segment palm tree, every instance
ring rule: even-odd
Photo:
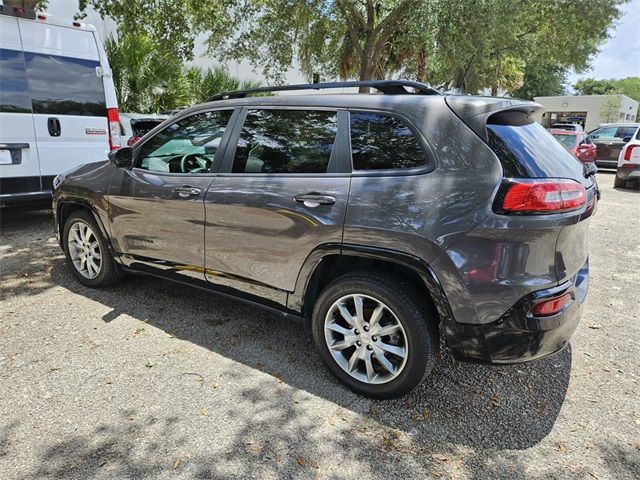
[[[121,111],[138,112],[157,112],[172,108],[186,101],[186,94],[181,80],[182,70],[180,62],[167,52],[160,51],[152,40],[145,34],[132,33],[122,35],[117,39],[110,37],[105,43],[105,49],[109,59]]]

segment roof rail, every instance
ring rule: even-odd
[[[371,80],[369,81],[358,81],[330,82],[279,86],[263,87],[251,89],[225,92],[215,95],[208,99],[209,102],[213,101],[242,98],[257,93],[267,93],[283,91],[312,90],[331,89],[357,87],[372,87],[384,94],[413,94],[442,95],[439,91],[419,82],[404,80]],[[408,91],[407,88],[412,88],[416,90],[415,93]]]

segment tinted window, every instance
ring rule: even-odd
[[[418,167],[426,164],[426,157],[423,149],[412,131],[401,121],[393,116],[376,113],[352,112],[350,115],[353,168],[356,170],[391,169],[402,169]]]
[[[547,177],[572,178],[581,181],[585,180],[584,176],[583,165],[557,141],[537,122],[522,125],[494,124],[487,124],[488,143],[500,160],[506,177],[542,178]]]
[[[195,114],[170,125],[147,141],[141,148],[137,167],[153,171],[177,173],[203,173],[209,171],[230,117],[233,110],[221,110]]]
[[[337,130],[337,113],[324,111],[264,110],[253,110],[248,112],[239,139],[232,170],[235,173],[323,173],[327,171]]]
[[[25,56],[29,87],[33,103],[33,113],[49,114],[53,115],[58,114],[89,116],[106,116],[106,104],[102,78],[96,75],[96,69],[99,65],[98,61],[26,52]]]
[[[26,78],[23,53],[19,51],[0,49],[0,111],[4,112],[27,113],[31,113],[31,101],[28,90]]]
[[[575,138],[577,138],[573,135],[555,134],[553,134],[554,138],[559,141],[561,145],[568,149],[574,148],[575,144]]]
[[[615,137],[621,139],[627,138],[630,137],[632,138],[635,134],[637,129],[637,127],[629,126],[631,127],[619,127],[617,132],[616,133]]]

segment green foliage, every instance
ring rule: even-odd
[[[224,67],[218,66],[211,69],[183,66],[182,62],[170,53],[157,48],[156,44],[145,34],[126,34],[117,40],[112,37],[105,42],[105,49],[109,59],[121,112],[158,113],[185,105],[203,102],[215,94],[231,90],[259,87],[260,82],[250,81],[241,81],[227,71]]]
[[[628,77],[621,79],[612,79],[598,80],[591,78],[586,78],[578,81],[572,86],[579,95],[600,95],[616,93],[623,94],[635,100],[640,102],[640,77]]]
[[[620,6],[628,0],[483,0],[460,2],[443,0],[80,0],[81,9],[91,6],[104,16],[109,16],[117,22],[119,33],[144,33],[161,49],[180,59],[192,59],[194,37],[200,33],[206,34],[208,53],[218,60],[247,60],[271,80],[281,82],[289,69],[298,67],[309,80],[341,78],[374,79],[400,76],[417,79],[445,89],[461,87],[470,92],[489,90],[492,94],[512,92],[524,97],[563,90],[565,74],[570,69],[581,71],[588,67],[590,60],[607,36],[610,28],[620,15]]]
[[[568,73],[566,68],[545,62],[539,62],[526,65],[522,86],[509,92],[514,97],[532,100],[534,97],[562,95],[566,93],[567,86],[566,79]]]
[[[121,111],[130,112],[158,112],[168,109],[173,108],[184,100],[185,96],[181,83],[181,64],[174,56],[157,48],[154,41],[146,35],[141,33],[132,33],[121,36],[118,40],[112,37],[105,41],[105,50],[109,59]]]
[[[599,112],[599,115],[602,122],[607,123],[614,122],[619,119],[621,103],[619,96],[611,96],[602,102]]]

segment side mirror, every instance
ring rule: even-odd
[[[117,150],[111,151],[108,155],[109,159],[113,165],[117,168],[121,168],[129,170],[133,167],[133,151],[131,147],[122,147]]]
[[[626,143],[627,143],[631,141],[632,139],[632,137],[630,136],[626,137],[625,137],[621,140]]]

